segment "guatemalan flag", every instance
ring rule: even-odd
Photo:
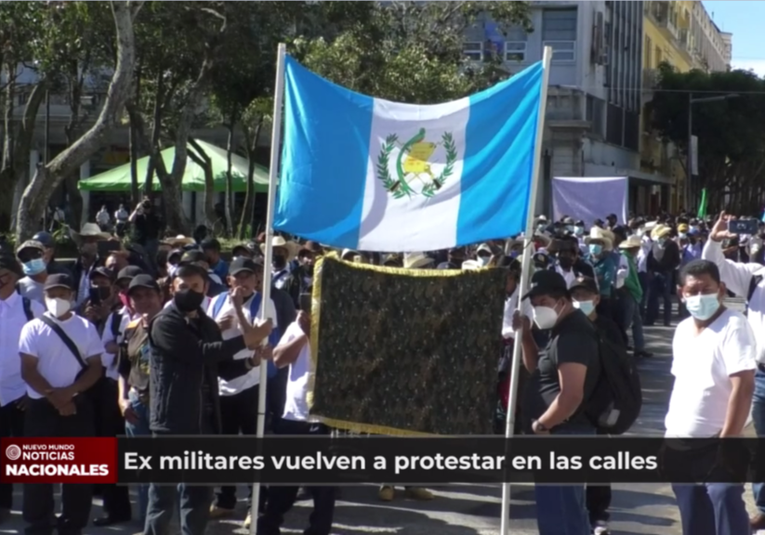
[[[391,102],[350,91],[310,72],[288,56],[285,65],[284,144],[273,228],[334,247],[377,252],[405,252],[437,250],[511,236],[524,230],[530,195],[535,143],[543,76],[543,63],[538,63],[487,90],[456,101],[434,105],[415,105]]]

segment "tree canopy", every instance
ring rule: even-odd
[[[710,208],[724,208],[723,195],[729,194],[729,203],[734,209],[759,213],[762,207],[765,180],[765,81],[750,71],[737,70],[709,73],[698,70],[681,73],[664,63],[659,70],[658,89],[651,104],[652,123],[664,139],[671,141],[686,154],[688,149],[688,118],[691,98],[728,97],[722,100],[693,103],[692,108],[692,134],[698,137],[698,153],[699,175],[697,192],[706,187],[710,196]]]

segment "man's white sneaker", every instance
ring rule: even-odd
[[[610,533],[609,530],[608,523],[604,521],[597,521],[593,527],[593,535],[607,535]]]

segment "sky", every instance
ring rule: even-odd
[[[705,7],[715,22],[722,31],[733,33],[732,48],[732,68],[753,69],[759,76],[765,76],[765,50],[762,46],[762,23],[765,19],[765,1],[750,1],[729,0],[725,1],[702,1]]]

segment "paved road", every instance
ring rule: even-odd
[[[495,535],[499,533],[501,491],[499,486],[481,485],[450,486],[434,489],[435,501],[425,503],[408,501],[402,498],[388,504],[378,502],[374,485],[344,489],[336,508],[333,535],[392,534],[403,535]],[[669,485],[653,484],[614,485],[612,516],[612,532],[618,535],[681,535],[677,510]],[[644,392],[644,405],[641,417],[633,430],[634,434],[660,436],[672,381],[669,375],[672,329],[661,327],[647,328],[647,343],[656,356],[640,363]],[[512,535],[536,535],[534,511],[533,492],[529,486],[515,486],[512,493],[511,528]],[[247,506],[242,501],[236,518],[214,522],[208,531],[211,535],[246,535],[246,531],[239,527]],[[300,534],[307,523],[311,502],[302,502],[289,514],[283,534]],[[140,531],[140,526],[135,524],[109,528],[90,528],[85,532],[90,535],[125,534],[131,535]],[[11,518],[0,526],[0,533],[22,533],[23,525],[19,511],[13,511]],[[94,515],[100,514],[100,500],[94,500]],[[731,304],[734,308],[743,309],[742,300],[734,300]],[[18,493],[15,501],[20,504]]]

